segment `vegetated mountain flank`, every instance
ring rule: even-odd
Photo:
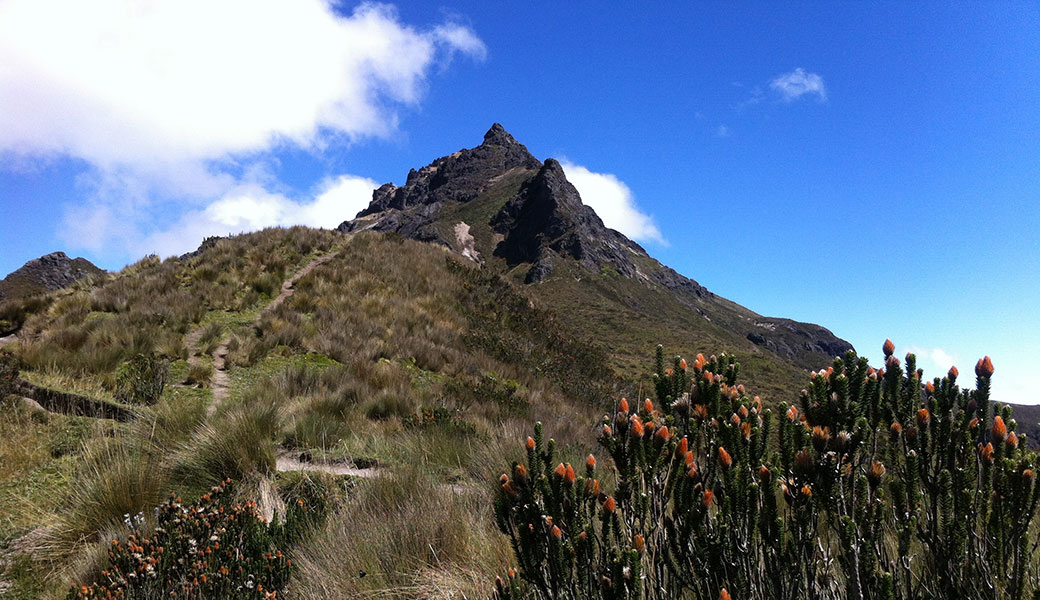
[[[65,288],[90,275],[104,275],[105,271],[96,266],[88,260],[80,257],[74,259],[59,251],[30,260],[0,281],[0,300],[13,299]]]
[[[761,354],[763,350],[784,362],[802,369],[817,368],[853,347],[823,327],[781,318],[767,318],[710,292],[705,287],[653,259],[640,245],[605,225],[590,206],[586,206],[556,159],[538,160],[497,122],[485,135],[482,145],[445,156],[418,170],[411,170],[403,187],[387,183],[375,190],[370,206],[337,228],[344,232],[364,230],[395,232],[413,239],[440,244],[479,263],[490,265],[525,283],[548,285],[531,286],[536,297],[579,298],[593,288],[602,318],[619,310],[645,315],[664,310],[685,323],[684,328],[734,351]],[[639,348],[632,356],[646,356],[646,349]],[[573,284],[580,278],[586,285]]]

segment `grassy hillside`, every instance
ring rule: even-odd
[[[172,493],[190,503],[230,477],[238,498],[251,499],[267,517],[283,513],[302,477],[327,493],[328,518],[308,534],[309,543],[280,548],[296,559],[293,580],[302,597],[334,597],[397,588],[456,588],[482,592],[509,560],[509,546],[495,531],[489,514],[492,465],[515,454],[513,441],[537,419],[554,425],[563,455],[576,461],[589,450],[586,433],[619,389],[604,349],[588,343],[499,278],[461,263],[438,247],[383,234],[342,235],[294,227],[226,239],[189,260],[146,258],[94,288],[54,293],[29,315],[15,343],[5,348],[22,365],[21,377],[38,385],[115,404],[131,401],[123,389],[127,370],[141,355],[169,368],[166,386],[155,403],[130,405],[139,417],[130,423],[54,414],[10,396],[1,406],[0,546],[9,557],[2,564],[14,597],[62,596],[72,582],[96,581],[105,562],[97,552],[113,539],[122,540],[136,527],[148,528],[153,509]],[[345,488],[323,472],[299,473],[300,464],[333,466],[362,476]],[[450,524],[484,513],[486,518],[460,532]],[[313,261],[313,269],[283,290],[283,283]]]

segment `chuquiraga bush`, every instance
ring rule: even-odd
[[[1015,430],[1009,407],[991,410],[989,392],[993,366],[988,356],[976,364],[976,390],[960,390],[955,367],[944,377],[925,382],[912,354],[900,362],[890,341],[885,342],[886,365],[877,371],[852,351],[812,377],[795,405],[780,404],[778,419],[736,381],[740,366],[731,358],[698,355],[691,368],[678,356],[667,370],[660,346],[654,376],[656,399],[635,404],[623,399],[602,422],[599,442],[610,458],[608,476],[601,476],[591,454],[581,474],[569,464],[556,463],[553,440],[543,441],[540,424],[526,441],[527,461],[501,476],[495,507],[497,526],[510,538],[519,567],[497,583],[498,597],[581,598],[811,599],[1040,598],[1034,517],[1040,493],[1036,480],[1037,461]]]
[[[156,509],[154,524],[145,524],[144,518],[127,519],[138,525],[125,540],[112,539],[108,554],[109,562],[93,583],[78,586],[68,591],[68,599],[147,598],[193,598],[262,599],[276,598],[288,581],[293,567],[292,560],[283,552],[326,515],[327,507],[321,494],[308,494],[306,489],[287,505],[284,518],[266,522],[254,502],[233,503],[230,478],[212,489],[195,503],[185,503],[175,496]]]

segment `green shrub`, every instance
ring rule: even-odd
[[[130,404],[143,404],[148,405],[156,403],[161,397],[169,375],[169,362],[152,355],[138,354],[120,366],[116,374],[116,397],[122,402]]]
[[[582,474],[555,458],[555,442],[543,440],[540,424],[526,443],[527,462],[502,475],[495,507],[497,526],[511,540],[520,569],[497,585],[500,598],[519,598],[526,588],[539,598],[761,598],[774,599],[1036,598],[1038,569],[1034,526],[1040,488],[1036,483],[1037,456],[1024,451],[1025,440],[1016,433],[1009,407],[990,410],[989,393],[992,364],[987,356],[976,365],[976,390],[960,390],[954,368],[945,377],[923,382],[912,353],[903,362],[893,356],[894,345],[885,342],[886,367],[876,371],[852,352],[812,376],[797,405],[781,405],[779,423],[735,381],[740,367],[732,358],[698,356],[691,369],[678,356],[667,369],[659,348],[654,377],[656,400],[632,405],[622,398],[614,414],[604,417],[598,442],[609,456],[604,477],[591,454]]]

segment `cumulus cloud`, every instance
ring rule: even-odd
[[[102,167],[129,165],[146,168],[173,161],[221,159],[229,154],[262,150],[282,141],[309,147],[321,141],[323,133],[343,134],[349,138],[387,134],[396,124],[394,105],[418,102],[428,69],[439,54],[462,52],[480,59],[487,52],[481,40],[465,26],[448,23],[423,32],[400,22],[392,7],[364,3],[348,16],[340,16],[323,0],[246,0],[150,2],[131,0],[65,1],[9,0],[0,5],[0,148],[19,153],[62,153]]]
[[[613,174],[593,172],[583,166],[566,161],[560,161],[568,179],[575,187],[581,196],[583,203],[593,208],[607,227],[614,229],[637,241],[652,241],[663,245],[667,244],[652,217],[640,211],[628,186]]]
[[[780,95],[784,101],[790,102],[806,96],[816,96],[819,101],[827,101],[826,91],[822,77],[818,74],[807,72],[801,68],[797,68],[793,71],[778,76],[770,82],[769,87]]]
[[[89,165],[81,178],[86,200],[65,207],[64,237],[82,246],[129,247],[173,233],[154,217],[163,213],[166,223],[194,221],[205,231],[238,214],[242,224],[284,222],[285,202],[280,202],[277,182],[260,188],[241,172],[250,164],[286,147],[320,150],[332,141],[349,142],[372,136],[388,136],[396,130],[399,110],[419,103],[434,65],[446,66],[456,54],[483,60],[487,47],[470,28],[451,21],[423,29],[402,22],[393,6],[365,2],[345,15],[326,0],[179,0],[175,2],[141,2],[137,0],[6,0],[0,3],[0,167],[11,168],[56,157],[71,157]],[[252,218],[233,209],[246,196],[259,203]],[[297,222],[310,222],[325,209],[316,198]],[[334,227],[336,220],[319,223]]]
[[[133,246],[138,254],[154,253],[165,256],[183,253],[192,249],[206,236],[234,234],[275,226],[305,225],[313,227],[332,228],[353,217],[370,202],[373,190],[379,185],[373,180],[352,175],[342,175],[322,182],[312,197],[294,201],[283,194],[270,192],[263,186],[255,184],[241,184],[203,209],[186,212],[171,226],[146,236]]]

